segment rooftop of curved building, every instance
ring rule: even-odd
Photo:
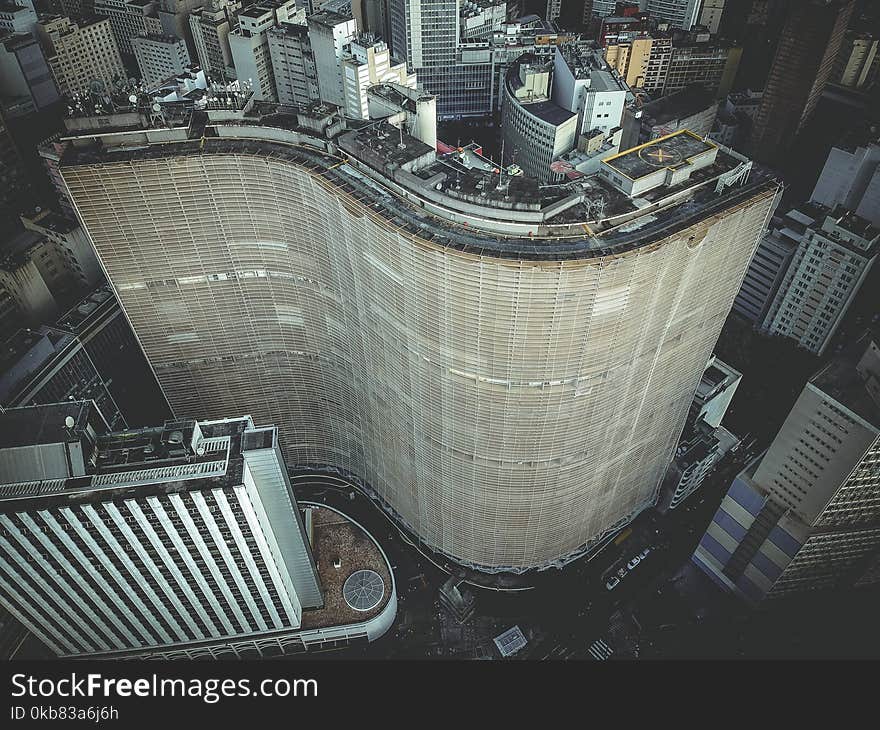
[[[617,255],[651,244],[723,210],[778,189],[780,183],[754,170],[749,172],[746,158],[720,145],[711,163],[692,170],[686,179],[630,196],[612,182],[610,171],[543,186],[533,179],[468,167],[457,162],[457,152],[443,154],[385,122],[342,125],[305,119],[295,108],[260,103],[250,110],[210,117],[204,112],[196,112],[175,128],[150,129],[114,126],[111,118],[103,128],[78,129],[65,139],[72,142],[62,157],[61,168],[144,159],[211,154],[245,154],[283,159],[302,166],[337,189],[342,197],[362,205],[366,214],[384,219],[397,230],[438,245],[483,256],[528,260],[572,260]],[[717,192],[718,180],[743,173],[738,181]]]
[[[517,91],[524,86],[521,74],[521,68],[525,66],[539,73],[552,73],[553,61],[542,60],[533,54],[527,53],[522,56],[513,63],[507,71],[504,79],[506,95],[505,103],[516,103],[524,110],[545,124],[558,127],[578,115],[551,101],[546,95],[517,98]]]

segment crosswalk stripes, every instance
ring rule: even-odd
[[[592,658],[598,661],[608,660],[613,653],[613,649],[601,638],[593,642],[589,648],[589,653]]]

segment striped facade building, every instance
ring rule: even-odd
[[[880,350],[872,339],[864,336],[850,352],[845,351],[808,382],[768,450],[736,477],[694,554],[693,561],[721,586],[751,602],[809,590],[843,588],[872,584],[880,580]]]
[[[195,657],[262,656],[300,651],[315,643],[367,636],[368,627],[328,625],[321,617],[328,604],[302,517],[287,478],[274,427],[257,428],[249,417],[217,421],[172,421],[158,428],[102,433],[103,417],[91,401],[12,409],[0,415],[0,603],[60,657]],[[384,623],[390,623],[396,604],[383,594]],[[380,635],[379,622],[369,629]]]

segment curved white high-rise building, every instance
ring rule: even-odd
[[[428,546],[462,563],[490,571],[521,570],[558,563],[589,547],[651,503],[685,421],[692,398],[779,191],[776,182],[748,176],[748,161],[684,132],[609,159],[597,176],[542,189],[526,178],[503,179],[471,169],[382,124],[321,138],[308,119],[274,116],[159,130],[106,134],[96,146],[92,128],[68,150],[61,167],[72,198],[176,415],[206,418],[236,411],[279,426],[287,464],[328,464],[359,478],[395,517]]]

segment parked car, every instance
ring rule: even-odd
[[[651,552],[651,548],[650,546],[645,548],[644,549],[639,555],[640,558],[643,559]]]
[[[638,565],[641,560],[641,558],[637,555],[636,554],[627,564],[627,568],[631,570]]]
[[[621,578],[625,576],[627,571],[626,568],[621,568],[617,571],[617,575]]]
[[[606,583],[606,589],[610,591],[614,589],[620,582],[620,581],[616,576],[612,576]]]

